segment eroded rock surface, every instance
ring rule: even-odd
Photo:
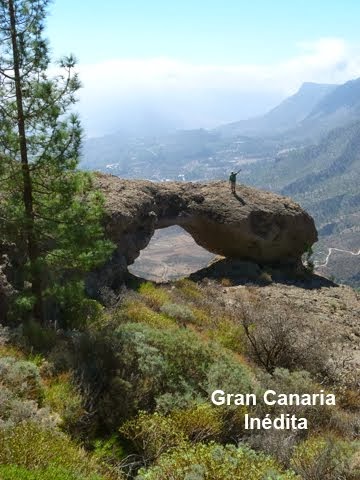
[[[191,234],[195,242],[210,252],[226,257],[248,260],[263,264],[285,264],[299,265],[301,256],[317,239],[317,232],[312,218],[297,204],[288,198],[238,184],[236,196],[230,193],[227,182],[196,183],[174,182],[155,183],[141,180],[124,180],[111,175],[97,174],[96,185],[105,195],[107,216],[105,222],[107,236],[116,244],[117,248],[111,260],[103,267],[93,274],[89,280],[90,293],[94,293],[100,284],[115,288],[121,283],[127,270],[127,266],[134,262],[142,249],[146,247],[156,229],[178,225]]]

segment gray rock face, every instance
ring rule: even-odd
[[[301,255],[317,240],[317,232],[312,218],[297,204],[288,198],[238,184],[236,196],[231,194],[227,182],[194,183],[174,182],[157,183],[139,180],[124,180],[111,175],[97,174],[96,185],[105,196],[107,213],[105,222],[106,234],[118,247],[109,263],[90,276],[88,284],[90,292],[94,295],[100,284],[115,288],[122,282],[127,271],[127,266],[134,262],[142,249],[146,247],[156,229],[179,225],[190,234],[198,244],[209,251],[226,257],[253,261],[262,264],[291,264],[295,266],[300,264]]]

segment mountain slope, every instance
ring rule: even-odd
[[[240,134],[251,136],[277,136],[279,140],[289,143],[300,143],[307,144],[318,141],[332,129],[343,126],[360,119],[360,78],[338,85],[304,83],[296,94],[286,99],[279,105],[263,116],[222,126],[218,129],[226,138]]]
[[[346,109],[350,112],[360,113],[360,78],[352,80],[338,86],[330,91],[326,96],[321,99],[310,114],[308,118],[312,118],[320,116],[329,115],[333,114],[342,109]]]
[[[274,135],[294,127],[307,117],[321,100],[329,95],[338,86],[329,84],[320,84],[306,82],[301,87],[297,93],[287,98],[277,106],[263,116],[237,122],[221,126],[217,129],[225,136],[241,135]]]
[[[295,140],[311,139],[316,142],[323,136],[333,129],[338,127],[345,126],[355,121],[360,119],[360,78],[346,82],[333,89],[318,102],[313,109],[307,116],[296,128],[286,132],[286,136]]]
[[[315,219],[320,236],[318,248],[318,255],[319,264],[323,264],[331,246],[352,252],[357,252],[360,248],[360,120],[351,125],[333,130],[318,145],[305,148],[301,148],[283,155],[274,161],[253,166],[250,178],[256,185],[278,191],[295,199],[312,214]],[[331,253],[331,258],[324,268],[323,273],[334,273],[341,281],[352,281],[354,285],[360,286],[358,281],[360,269],[360,256],[335,251]]]

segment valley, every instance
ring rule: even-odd
[[[212,130],[203,129],[179,131],[162,135],[143,137],[131,137],[120,133],[86,141],[81,168],[111,173],[122,178],[140,178],[156,181],[207,181],[227,179],[230,171],[242,169],[238,179],[240,183],[279,193],[294,199],[314,217],[319,233],[319,240],[314,249],[314,260],[320,272],[339,281],[356,287],[360,286],[360,269],[358,257],[341,252],[332,255],[324,267],[327,252],[337,249],[354,252],[359,249],[360,227],[360,106],[357,95],[360,87],[360,78],[341,85],[333,85],[305,83],[297,93],[263,116],[222,126]],[[167,241],[171,249],[182,243],[182,236],[170,235]],[[171,271],[176,263],[181,273],[183,268],[180,253],[176,261],[174,256],[171,261]],[[151,257],[160,260],[159,255],[152,252]],[[188,257],[188,261],[193,264],[192,252]],[[154,268],[153,261],[145,261]]]
[[[191,236],[179,227],[170,227],[155,232],[147,248],[140,252],[140,256],[136,259],[134,264],[130,266],[129,271],[136,276],[157,282],[165,282],[187,276],[207,265],[214,257],[213,255],[195,243]]]

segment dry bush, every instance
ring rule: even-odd
[[[2,357],[0,360],[0,384],[4,387],[9,388],[17,397],[35,401],[41,403],[44,393],[38,368],[33,363],[16,359],[11,357]]]
[[[344,410],[340,409],[335,409],[332,413],[328,426],[330,429],[343,437],[351,439],[355,438],[359,438],[360,428],[360,417],[358,413]]]
[[[258,281],[265,284],[271,284],[273,280],[272,281],[272,277],[270,273],[266,271],[262,271],[258,278]]]
[[[322,386],[313,381],[309,373],[305,371],[291,371],[281,368],[276,368],[272,374],[265,373],[258,377],[261,383],[261,397],[264,391],[269,390],[273,390],[278,393],[288,394],[297,394],[299,395],[320,393]],[[337,406],[323,406],[318,404],[312,405],[289,405],[285,406],[276,404],[270,406],[260,401],[256,407],[257,416],[263,417],[268,413],[275,417],[283,413],[293,414],[300,418],[307,418],[309,429],[322,429],[327,428],[334,414],[337,410]],[[297,430],[297,434],[306,433],[301,430]]]
[[[47,408],[42,408],[44,392],[39,370],[37,366],[30,362],[10,357],[0,357],[0,430],[20,424],[25,421],[31,421],[39,425],[51,428],[55,427],[60,421],[59,415],[53,413]]]
[[[36,401],[24,399],[17,397],[12,391],[1,385],[0,394],[0,431],[24,423],[22,422],[30,421],[35,424],[49,428],[54,428],[60,421],[59,415],[50,412],[50,410],[46,408],[40,408]]]
[[[264,430],[259,433],[254,433],[246,439],[250,447],[257,451],[261,451],[275,458],[283,465],[287,468],[289,468],[291,458],[293,450],[299,440],[298,436],[294,431]]]
[[[2,346],[9,342],[10,337],[10,333],[9,328],[4,326],[1,323],[0,326],[0,346]]]
[[[224,287],[231,287],[233,285],[231,280],[229,278],[225,278],[225,277],[220,280],[220,284]]]
[[[287,368],[291,370],[304,369],[314,374],[321,374],[325,377],[330,358],[330,350],[333,340],[330,335],[325,336],[324,332],[314,326],[310,329],[307,323],[305,315],[298,311],[294,311],[292,304],[283,304],[280,309],[277,305],[272,305],[264,299],[257,297],[250,293],[246,299],[241,298],[236,312],[237,320],[243,327],[248,343],[248,352],[251,357],[268,372],[273,372],[275,368]]]

